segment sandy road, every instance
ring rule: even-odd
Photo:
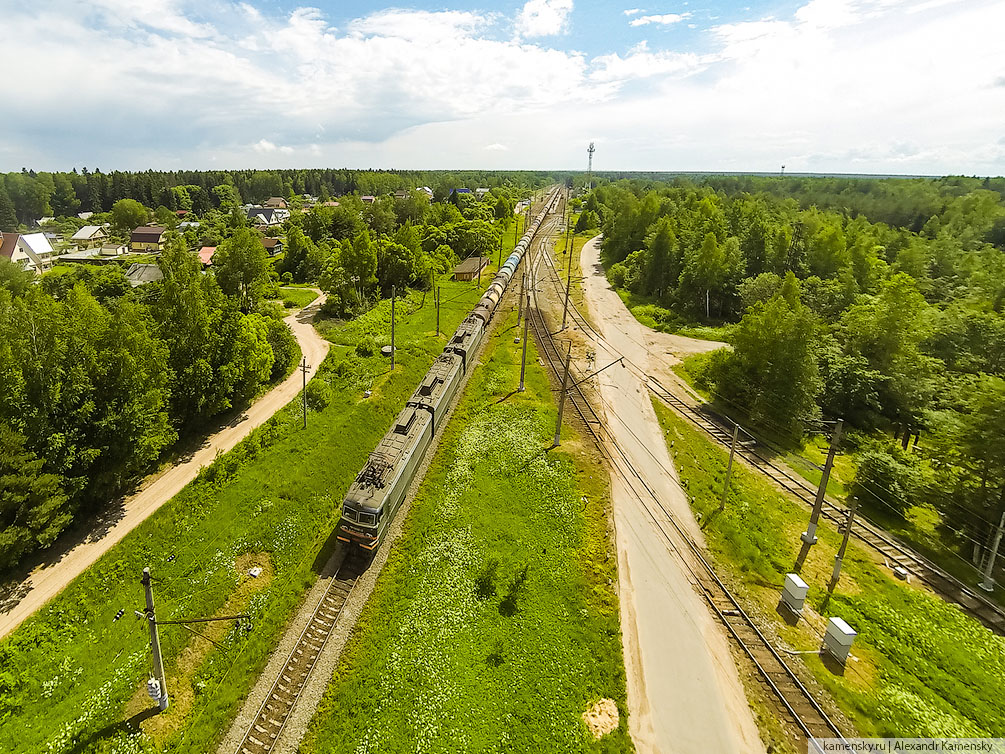
[[[652,500],[639,499],[640,483],[618,468],[612,470],[612,491],[619,565],[621,616],[627,675],[631,734],[639,752],[713,752],[723,754],[764,751],[724,634],[712,619],[672,541],[668,541],[653,520],[650,509],[663,516]],[[699,544],[704,541],[684,495],[680,490],[648,392],[632,369],[613,367],[597,376],[608,432],[663,504]],[[611,348],[596,343],[596,365],[603,366],[622,354],[647,371],[652,347],[649,336],[608,284],[599,263],[599,248],[595,239],[584,246],[581,257],[586,301],[591,316]]]
[[[292,375],[252,404],[249,408],[220,430],[206,439],[200,447],[182,461],[146,479],[135,493],[124,500],[122,514],[112,525],[98,533],[89,536],[53,561],[36,569],[19,584],[12,587],[13,593],[24,596],[0,616],[0,638],[6,636],[62,590],[75,578],[196,477],[200,469],[213,461],[217,455],[231,449],[254,429],[261,425],[296,396],[301,389],[303,377],[298,369]],[[308,379],[312,378],[331,345],[319,335],[313,326],[314,316],[326,297],[322,294],[311,305],[283,319],[291,328],[309,365]]]

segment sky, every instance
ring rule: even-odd
[[[595,170],[791,172],[1003,175],[1005,171],[1005,4],[1002,0],[700,0],[632,4],[594,0],[530,0],[486,5],[471,1],[417,2],[391,6],[343,0],[306,5],[290,0],[0,0],[4,41],[0,48],[0,170],[107,170],[320,167],[412,169],[585,169],[587,144],[596,143]]]

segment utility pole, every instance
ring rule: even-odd
[[[595,146],[594,142],[590,142],[588,149],[588,191],[592,191],[592,163],[593,155],[595,151]]]
[[[299,368],[302,372],[303,381],[302,396],[303,417],[304,429],[307,429],[307,400],[306,391],[307,373],[311,366],[306,364],[306,358],[303,358],[302,362]]]
[[[990,553],[989,553],[986,564],[983,581],[979,584],[980,588],[988,592],[994,592],[995,580],[993,574],[995,563],[1005,527],[1005,511],[1003,511],[1002,517],[994,538]]]
[[[833,591],[837,584],[839,579],[842,563],[850,536],[858,503],[853,502],[848,509],[846,524],[841,544],[835,558],[835,562],[828,590],[829,592]]]
[[[150,573],[149,567],[144,567],[141,582],[145,589],[146,607],[145,611],[149,627],[151,648],[153,658],[154,672],[159,685],[155,688],[152,683],[148,685],[148,691],[153,699],[158,702],[161,712],[169,707],[169,700],[159,638],[159,633],[156,619]]]
[[[560,396],[556,425],[556,429],[553,448],[560,445],[561,426],[568,381],[571,359],[571,343],[570,341],[567,353],[567,357],[564,369],[562,386],[562,390]]]
[[[521,325],[520,324],[523,313],[523,306],[526,289],[526,269],[523,270],[521,281],[521,289],[518,304],[518,315],[517,326]]]
[[[718,513],[722,513],[725,509],[731,476],[731,470],[736,449],[739,430],[739,425],[734,423],[734,428],[725,478],[720,505],[718,509]]]
[[[436,334],[438,338],[440,334],[440,288],[438,285],[435,289],[436,319]]]
[[[572,249],[567,247],[568,249],[567,284],[565,298],[562,323],[560,331],[565,329],[569,302],[571,290],[571,277],[572,255]]]
[[[527,314],[524,320],[524,330],[522,348],[521,371],[519,392],[525,392],[525,372],[527,352],[527,346],[529,322],[529,294],[527,294]],[[523,292],[521,292],[521,304],[522,300]]]
[[[817,542],[816,531],[824,499],[829,478],[833,465],[834,459],[840,440],[844,420],[839,419],[836,424],[831,439],[830,445],[821,480],[817,493],[807,529],[801,536],[801,541],[807,545],[812,545]]]
[[[392,287],[391,316],[391,370],[393,371],[395,367],[395,304],[396,294],[395,287],[393,284]]]
[[[479,255],[478,262],[477,283],[480,287],[480,278],[482,266],[482,255],[480,250]]]

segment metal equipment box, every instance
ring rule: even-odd
[[[796,615],[801,615],[801,614],[808,591],[808,586],[801,578],[798,574],[792,573],[786,574],[782,595],[782,599],[786,606]]]
[[[824,638],[824,649],[842,664],[846,663],[848,657],[857,632],[853,629],[840,617],[831,617],[828,622],[827,628]]]

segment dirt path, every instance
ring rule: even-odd
[[[612,490],[618,550],[622,628],[627,674],[631,733],[638,752],[764,752],[725,636],[712,619],[676,549],[684,547],[667,540],[650,513],[655,503],[639,498],[640,483],[621,470],[612,470]],[[697,543],[704,542],[677,479],[647,390],[632,369],[615,367],[602,372],[597,379],[608,431],[667,510],[686,528]],[[591,316],[611,348],[596,344],[596,363],[601,366],[623,354],[643,370],[648,370],[652,349],[662,358],[675,357],[697,346],[677,337],[649,332],[638,323],[608,284],[599,263],[599,249],[595,239],[586,244],[581,255],[586,301]]]
[[[10,589],[21,598],[0,616],[0,638],[6,636],[63,589],[76,577],[197,476],[199,470],[213,461],[217,455],[231,449],[254,429],[261,425],[296,396],[301,389],[303,377],[299,370],[256,401],[243,413],[223,428],[205,440],[201,446],[179,463],[146,479],[138,490],[124,501],[122,515],[114,524],[95,535],[88,537],[53,561],[36,569],[19,584]],[[312,325],[314,317],[325,298],[323,294],[307,307],[286,317],[284,321],[290,326],[309,365],[308,379],[312,378],[331,345],[319,335]]]

